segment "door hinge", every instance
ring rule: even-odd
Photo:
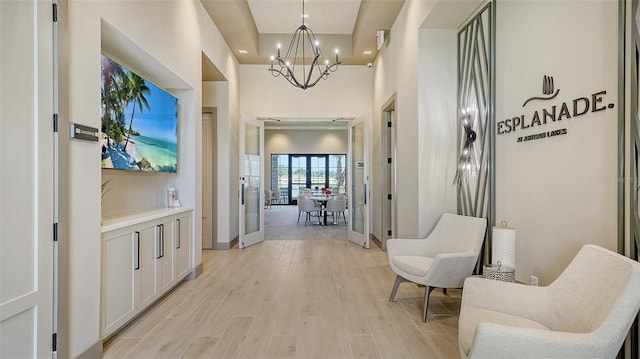
[[[56,242],[58,241],[58,224],[57,222],[53,224],[53,241]]]
[[[58,17],[57,14],[57,3],[53,3],[53,9],[52,7],[53,13],[52,12],[53,22],[57,22]]]
[[[387,127],[391,128],[392,126],[392,122],[390,121],[387,122]]]
[[[53,131],[57,133],[58,131],[58,115],[59,114],[55,113],[53,115]]]
[[[390,230],[388,230],[388,236],[392,236],[392,231]]]
[[[392,158],[388,158],[387,160],[388,164],[392,164]]]
[[[55,352],[57,351],[57,333],[53,333],[52,336],[52,351]]]
[[[388,200],[392,200],[392,194],[388,194],[387,197]]]

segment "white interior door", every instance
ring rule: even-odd
[[[54,164],[57,160],[52,123],[54,108],[52,2],[33,1],[0,1],[0,76],[0,302],[0,358],[41,358],[53,356],[52,337],[54,326],[54,246],[53,239],[54,205]]]
[[[216,233],[214,224],[216,214],[214,210],[214,206],[217,202],[216,193],[214,186],[215,171],[214,167],[215,149],[215,126],[216,126],[214,113],[202,113],[202,147],[203,151],[202,156],[202,249],[214,249],[214,233]]]
[[[348,239],[353,242],[366,248],[369,248],[369,174],[369,160],[368,156],[369,152],[368,148],[369,144],[368,127],[363,119],[360,119],[350,122],[349,133],[349,172],[348,179],[350,180],[349,193],[349,211],[350,215]]]
[[[264,240],[264,205],[265,199],[263,151],[264,145],[264,127],[262,122],[255,120],[241,117],[240,130],[240,195],[239,216],[240,220],[239,239],[239,248],[244,248]]]

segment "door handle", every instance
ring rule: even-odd
[[[364,205],[367,205],[367,185],[365,182],[364,187]]]
[[[245,185],[243,182],[241,185],[241,205],[244,205],[245,203]]]

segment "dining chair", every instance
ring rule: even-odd
[[[346,224],[346,218],[345,214],[346,208],[346,199],[340,199],[336,196],[337,197],[333,197],[326,202],[325,210],[331,213],[333,221],[333,224],[339,224],[339,217],[341,213]],[[337,217],[337,222],[336,220]]]
[[[265,208],[270,207],[271,207],[272,197],[272,193],[270,189],[265,189],[264,192],[264,202]]]
[[[304,212],[305,216],[305,225],[311,218],[311,213],[316,213],[317,217],[317,209],[313,200],[309,199],[304,196],[298,197],[298,211],[299,213],[297,223],[298,225],[300,217]]]
[[[280,205],[280,201],[281,193],[279,188],[274,191],[273,192],[271,198],[271,203],[273,204],[274,200],[277,205]]]

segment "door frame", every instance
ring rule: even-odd
[[[382,107],[381,126],[382,130],[381,181],[381,231],[380,246],[383,251],[387,251],[387,240],[397,234],[397,193],[396,182],[397,170],[396,166],[397,162],[396,133],[397,126],[396,97],[395,92],[385,103]]]

